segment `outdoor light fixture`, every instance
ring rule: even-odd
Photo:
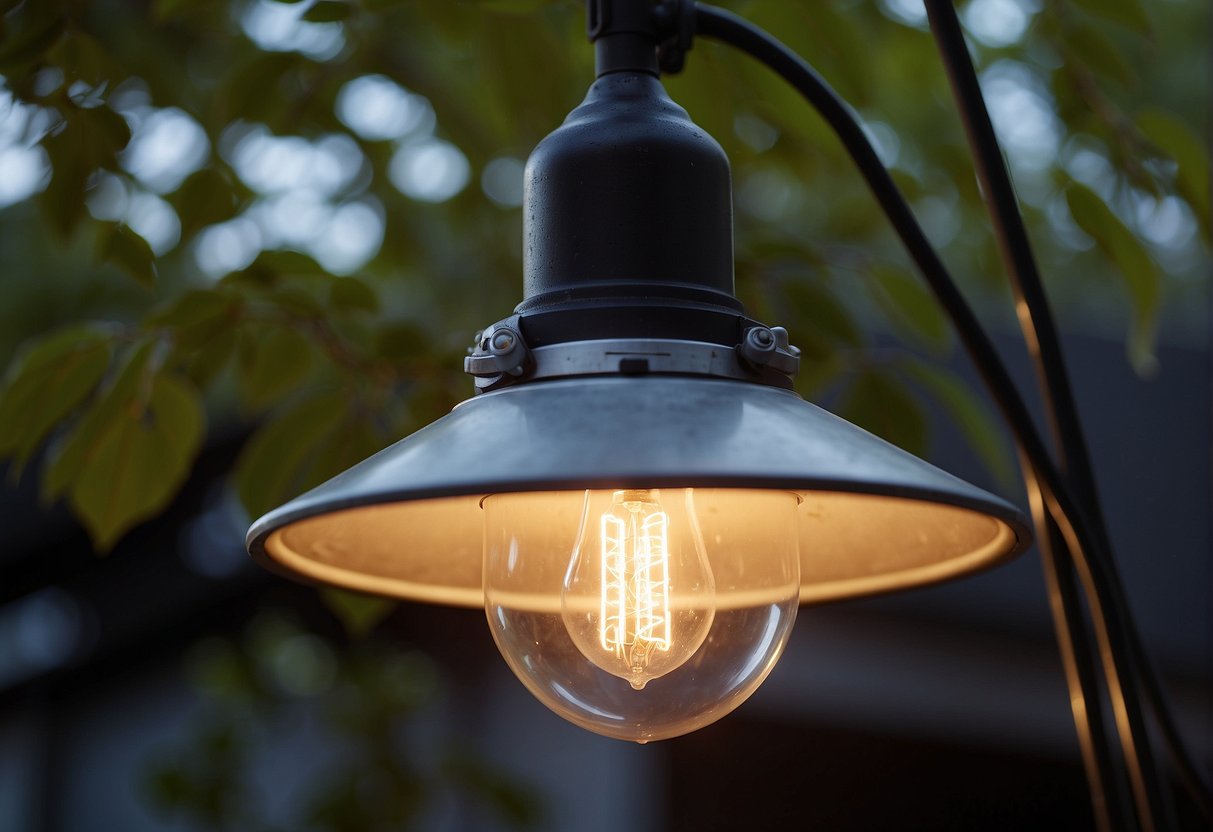
[[[677,736],[710,723],[739,706],[771,671],[789,635],[799,604],[904,589],[971,573],[1024,551],[1032,534],[1017,508],[804,401],[791,390],[800,357],[785,331],[750,318],[734,295],[730,175],[725,153],[666,94],[657,75],[679,69],[694,33],[723,40],[762,60],[800,90],[834,127],[953,321],[1020,444],[1041,543],[1056,580],[1053,594],[1064,648],[1084,632],[1070,564],[1077,563],[1094,613],[1123,624],[1094,498],[1059,473],[1004,368],[847,106],[801,60],[764,32],[725,12],[685,0],[590,0],[588,18],[599,74],[583,103],[533,151],[527,166],[524,209],[524,298],[512,315],[478,333],[465,365],[477,393],[443,418],[261,518],[249,530],[248,549],[261,564],[294,577],[410,600],[485,608],[492,634],[515,675],[550,709],[592,732],[640,742]],[[1076,717],[1094,790],[1108,762],[1086,648],[1066,652]],[[1118,725],[1134,723],[1138,702],[1113,658],[1127,663],[1141,651],[1101,617],[1095,626],[1105,652]],[[947,14],[949,71],[969,65],[950,4],[929,0],[933,27]],[[1138,767],[1132,732],[1124,756],[1136,799],[1150,767]],[[985,155],[977,159],[987,198],[997,201],[1005,190]],[[1039,351],[1049,361],[1051,319],[1037,313]],[[1011,222],[994,203],[1000,240]],[[1102,826],[1110,809],[1100,796],[1096,813]],[[1026,308],[1037,310],[1042,297],[1026,292]],[[965,116],[981,103],[960,98]]]
[[[597,4],[590,31],[598,46],[598,77],[583,103],[535,149],[527,165],[524,210],[524,299],[512,315],[479,333],[465,367],[475,380],[476,395],[433,424],[257,521],[249,535],[249,550],[264,564],[293,576],[406,599],[485,607],[491,631],[512,670],[542,702],[568,720],[600,734],[642,742],[687,733],[740,706],[770,672],[784,647],[800,603],[875,593],[929,583],[984,568],[1024,549],[1031,534],[1016,508],[806,402],[790,390],[800,360],[785,331],[750,319],[734,295],[731,194],[728,160],[719,145],[667,96],[659,80],[652,3]]]

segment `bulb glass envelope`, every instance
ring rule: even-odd
[[[1026,520],[1014,506],[945,472],[786,391],[753,383],[677,376],[648,375],[577,378],[516,385],[468,399],[443,418],[259,519],[249,531],[248,550],[261,564],[289,576],[406,599],[473,607],[482,605],[483,497],[493,493],[534,492],[538,510],[553,492],[588,489],[672,487],[772,489],[796,492],[802,603],[883,592],[939,581],[987,567],[1024,550],[1031,540]]]

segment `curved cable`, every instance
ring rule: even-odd
[[[1050,456],[1000,357],[909,208],[848,105],[829,86],[806,62],[763,30],[726,11],[698,3],[697,34],[725,41],[767,65],[796,89],[814,106],[842,141],[907,250],[956,327],[962,341],[1033,468],[1052,470]],[[1067,680],[1076,717],[1086,721],[1077,727],[1084,761],[1095,761],[1088,771],[1094,809],[1103,829],[1120,828],[1105,823],[1110,805],[1105,797],[1118,793],[1100,712],[1100,697],[1094,687],[1094,672],[1088,665],[1089,649],[1071,642],[1083,632],[1081,606],[1072,594],[1060,597],[1058,605],[1069,612],[1055,622],[1064,657],[1073,657],[1079,663],[1073,668],[1067,667]],[[1053,581],[1060,589],[1070,587],[1060,576]],[[1055,474],[1040,476],[1041,481],[1059,482]],[[1038,518],[1038,526],[1047,530],[1048,520]]]
[[[1110,539],[1100,506],[1093,470],[1054,320],[1007,167],[951,0],[925,0],[929,21],[948,75],[967,136],[987,208],[1017,300],[1021,328],[1034,363],[1053,430],[1062,472],[1085,507],[1101,544],[1094,554],[1102,556],[1102,567],[1109,575],[1118,615],[1129,618],[1128,601],[1112,555]],[[1130,674],[1143,683],[1145,699],[1155,716],[1164,741],[1174,761],[1180,781],[1207,820],[1211,814],[1209,790],[1180,737],[1158,677],[1150,663],[1136,628],[1128,627]],[[1165,793],[1156,795],[1153,802],[1168,810]]]
[[[1020,327],[1032,361],[1047,413],[1061,474],[1087,511],[1100,544],[1092,555],[1101,557],[1112,586],[1114,603],[1124,601],[1099,500],[1091,463],[1054,320],[1019,207],[1019,202],[989,115],[952,0],[926,0],[926,11],[965,131],[988,214],[1015,298]],[[1159,773],[1153,762],[1148,733],[1140,709],[1117,702],[1115,706],[1130,723],[1130,732],[1123,737],[1131,782],[1144,828],[1152,827],[1155,814],[1173,825]],[[1139,663],[1131,647],[1125,660],[1129,679],[1141,678]]]
[[[1037,545],[1041,559],[1055,632],[1071,702],[1071,709],[1097,828],[1103,832],[1127,830],[1128,810],[1120,784],[1122,773],[1110,751],[1094,658],[1073,571],[1064,560],[1065,540],[1045,506],[1043,493],[1032,472],[1031,464],[1021,456],[1020,461],[1037,536]]]
[[[700,5],[697,12],[698,33],[725,41],[765,63],[803,94],[837,133],[939,301],[951,317],[961,339],[1013,431],[1041,486],[1047,507],[1060,527],[1070,531],[1072,554],[1093,605],[1113,611],[1101,652],[1109,677],[1109,688],[1117,690],[1133,702],[1133,691],[1118,684],[1128,655],[1126,627],[1117,611],[1116,594],[1103,571],[1088,560],[1099,548],[1100,536],[1088,520],[1083,507],[1072,499],[1004,365],[916,220],[848,107],[805,62],[764,31],[723,10]],[[1126,707],[1118,706],[1118,722],[1128,732]]]

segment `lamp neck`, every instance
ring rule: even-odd
[[[657,50],[658,39],[653,0],[587,0],[587,36],[595,44],[596,60],[596,73],[599,78],[614,72],[641,72],[655,76],[659,73]]]

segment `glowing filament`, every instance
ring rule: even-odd
[[[671,617],[669,593],[669,570],[668,516],[654,503],[639,499],[645,492],[618,492],[612,511],[601,517],[601,591],[599,625],[599,640],[601,647],[626,663],[632,673],[631,684],[638,689],[644,686],[646,669],[655,651],[669,652],[671,645]]]

